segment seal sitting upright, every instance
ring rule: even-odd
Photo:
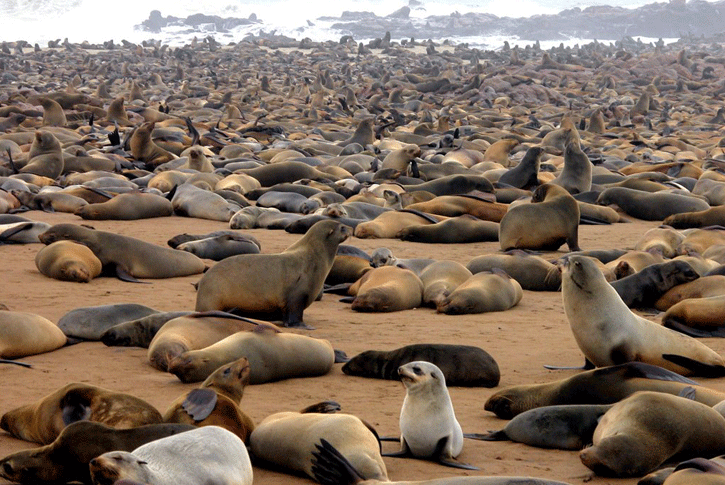
[[[307,327],[303,322],[303,311],[316,299],[323,287],[324,281],[332,267],[338,246],[353,233],[350,228],[334,220],[325,220],[317,223],[298,241],[280,254],[248,254],[229,257],[218,263],[203,276],[199,283],[196,305],[196,311],[227,310],[235,309],[242,313],[281,315],[284,327]]]

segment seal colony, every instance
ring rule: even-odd
[[[581,354],[569,328],[558,289],[561,276],[552,262],[579,247],[611,276],[620,249],[633,247],[666,216],[715,207],[720,201],[717,189],[723,182],[722,120],[717,116],[725,52],[713,42],[651,46],[629,41],[541,51],[537,46],[486,52],[469,47],[383,41],[379,51],[352,41],[281,45],[272,37],[223,46],[210,37],[177,49],[157,44],[89,46],[66,45],[46,50],[10,43],[0,59],[0,222],[4,244],[0,248],[7,278],[0,301],[15,311],[40,315],[53,324],[74,309],[139,303],[164,313],[192,311],[198,298],[212,310],[229,310],[246,316],[264,312],[244,298],[215,306],[216,291],[207,292],[207,282],[219,277],[255,294],[254,299],[278,298],[263,308],[284,324],[313,326],[318,330],[286,329],[270,338],[301,334],[325,342],[325,375],[247,386],[244,401],[232,403],[259,428],[266,418],[327,398],[339,400],[347,414],[389,436],[400,430],[400,383],[346,376],[332,365],[332,348],[354,355],[369,349],[393,349],[425,342],[489,349],[496,356],[501,387],[536,386],[581,375],[579,371],[549,372],[541,364],[579,359]],[[70,382],[102,386],[140,398],[161,412],[200,393],[148,365],[146,350],[84,342],[40,355],[23,356],[34,368],[0,365],[0,410],[4,413],[37,400]],[[498,241],[463,243],[478,226],[497,237],[518,218],[512,237],[532,236],[531,246],[543,251],[535,270],[525,269],[536,257],[510,253],[510,262],[486,260],[475,273],[503,267],[518,284],[516,306],[494,314],[443,316],[424,306],[423,269],[446,260],[463,266],[517,244]],[[386,245],[397,256],[394,271],[415,274],[413,308],[392,313],[359,313],[321,290],[341,240],[354,229],[358,236],[386,236],[386,242],[354,236],[347,243],[357,247],[353,282],[371,271],[369,254]],[[469,478],[526,475],[573,483],[588,470],[574,454],[534,449],[518,443],[466,441],[460,460],[482,468]],[[82,285],[43,276],[63,274],[51,262],[35,264],[38,234],[48,231],[45,240],[70,239],[89,248],[105,269],[147,281],[135,285],[99,275]],[[224,230],[250,237],[262,254],[203,259],[163,245],[178,233],[209,234]],[[681,254],[700,276],[722,264],[723,229],[711,228],[684,233],[678,243],[648,257],[663,262]],[[505,427],[482,408],[500,389],[451,388],[456,418],[463,430],[477,432]],[[624,376],[619,389],[601,384],[601,401],[619,400],[638,388],[679,393],[692,386],[698,403],[717,405],[725,388],[722,378],[664,384],[631,383]],[[393,480],[420,481],[449,476],[452,484],[463,472],[426,461],[385,458],[378,462]],[[416,455],[450,462],[457,453],[435,436],[423,436],[427,448]],[[58,328],[73,329],[73,338],[101,338],[106,321],[84,324],[78,317]],[[315,444],[324,438],[345,455],[344,444],[318,435],[308,442],[281,441],[278,445],[304,445],[304,471],[309,474]],[[298,482],[298,477],[283,477],[281,467],[253,469],[258,483]],[[285,271],[285,248],[304,248],[291,262],[324,262],[324,267]],[[0,452],[4,457],[29,445],[0,434]],[[102,218],[93,220],[94,230],[83,227],[83,215],[112,200]],[[335,241],[318,247],[305,241],[320,237],[320,228],[332,228]],[[453,294],[460,278],[435,275],[446,293]],[[72,418],[96,409],[83,403],[67,409]],[[418,426],[406,424],[402,434],[418,445]],[[652,276],[626,286],[647,294]],[[725,352],[724,342],[710,338],[705,344],[720,356]],[[260,260],[244,275],[235,260]],[[282,290],[287,283],[304,291],[304,298]],[[377,459],[379,446],[371,433],[369,450]],[[27,223],[11,212],[25,204]],[[458,428],[444,423],[452,438],[458,446]],[[657,212],[641,207],[658,200]]]

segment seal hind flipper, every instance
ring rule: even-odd
[[[690,386],[688,386],[684,388],[678,393],[679,398],[680,397],[681,397],[692,400],[696,400],[696,389]]]
[[[630,362],[625,364],[599,369],[595,372],[600,376],[609,373],[623,372],[622,378],[645,378],[658,380],[679,382],[691,385],[700,385],[693,380],[671,371],[655,365],[638,362]]]
[[[436,445],[436,448],[432,456],[434,460],[443,465],[456,468],[471,470],[479,470],[479,468],[469,464],[457,461],[456,459],[448,455],[445,450],[449,439],[449,437],[447,436],[440,439]]]
[[[544,365],[543,367],[549,370],[590,370],[595,369],[594,364],[585,357],[585,363],[581,366],[564,366]]]
[[[115,273],[117,278],[122,281],[133,283],[137,283],[150,284],[147,282],[143,282],[137,279],[120,266],[116,264],[115,269]]]
[[[691,337],[702,338],[716,337],[725,338],[725,328],[721,327],[717,327],[711,330],[706,330],[701,328],[691,327],[683,324],[673,319],[668,319],[663,322],[663,326]]]
[[[365,480],[349,461],[332,445],[328,441],[323,438],[320,443],[315,445],[317,451],[313,451],[312,472],[319,483],[323,485],[353,485],[364,481]]]
[[[28,368],[32,368],[32,365],[24,362],[14,361],[15,360],[0,359],[0,364],[11,364],[20,366]]]
[[[464,438],[486,441],[510,441],[510,439],[504,430],[500,430],[496,431],[492,431],[486,434],[470,433],[464,433]]]
[[[66,426],[77,421],[88,420],[91,416],[92,412],[89,401],[77,392],[69,392],[60,400],[60,407],[62,411],[62,421]]]
[[[300,414],[314,413],[325,414],[333,414],[341,410],[341,405],[335,401],[323,401],[309,406],[300,410]]]
[[[27,223],[21,223],[8,229],[0,234],[0,241],[7,242],[14,242],[12,241],[7,241],[7,239],[23,231],[28,230],[32,228],[32,221]]]
[[[607,221],[608,220],[600,219],[595,217],[580,215],[580,224],[589,225],[611,225],[611,222]]]
[[[662,357],[666,360],[680,366],[690,370],[694,373],[706,377],[721,377],[725,376],[725,366],[712,365],[703,363],[684,356],[673,354],[662,354]]]
[[[334,350],[335,359],[334,363],[346,363],[350,361],[351,360],[344,351],[337,349]]]
[[[202,421],[208,417],[215,408],[218,398],[216,391],[206,388],[202,389],[195,389],[190,392],[182,404],[182,408],[197,422]]]

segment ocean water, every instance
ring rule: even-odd
[[[149,17],[151,10],[158,10],[165,17],[170,15],[183,18],[196,13],[226,17],[248,18],[253,13],[261,23],[238,27],[229,32],[204,31],[202,35],[211,35],[221,43],[236,42],[248,35],[273,32],[298,39],[309,38],[315,41],[338,40],[343,33],[331,28],[332,22],[319,19],[326,16],[338,17],[345,11],[370,11],[380,16],[387,15],[407,5],[409,0],[371,1],[338,0],[334,2],[299,0],[220,0],[213,2],[186,0],[126,0],[122,2],[91,0],[0,0],[0,41],[24,40],[44,46],[51,40],[68,38],[71,43],[83,42],[99,43],[113,39],[117,43],[123,39],[137,43],[151,38],[173,45],[182,45],[201,34],[184,29],[166,29],[160,33],[151,33],[136,27]],[[492,14],[502,17],[526,17],[539,14],[555,14],[565,9],[603,4],[629,8],[634,8],[653,2],[632,0],[459,0],[422,0],[411,7],[410,18],[423,24],[424,17],[435,15],[448,15],[454,12],[463,14],[471,12]],[[490,36],[486,37],[447,38],[455,42],[466,42],[476,47],[493,48],[501,46],[504,40],[515,42],[528,40],[508,37]],[[590,39],[570,39],[566,44],[585,42]],[[549,44],[559,45],[558,41]]]

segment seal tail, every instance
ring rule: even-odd
[[[313,452],[312,472],[319,483],[323,485],[354,485],[365,480],[349,461],[332,445],[326,439],[321,439],[321,443],[315,445],[317,451]]]
[[[697,375],[705,377],[721,377],[725,376],[725,366],[708,364],[697,361],[684,356],[672,354],[663,354],[662,357],[666,360],[684,368],[688,369]]]

